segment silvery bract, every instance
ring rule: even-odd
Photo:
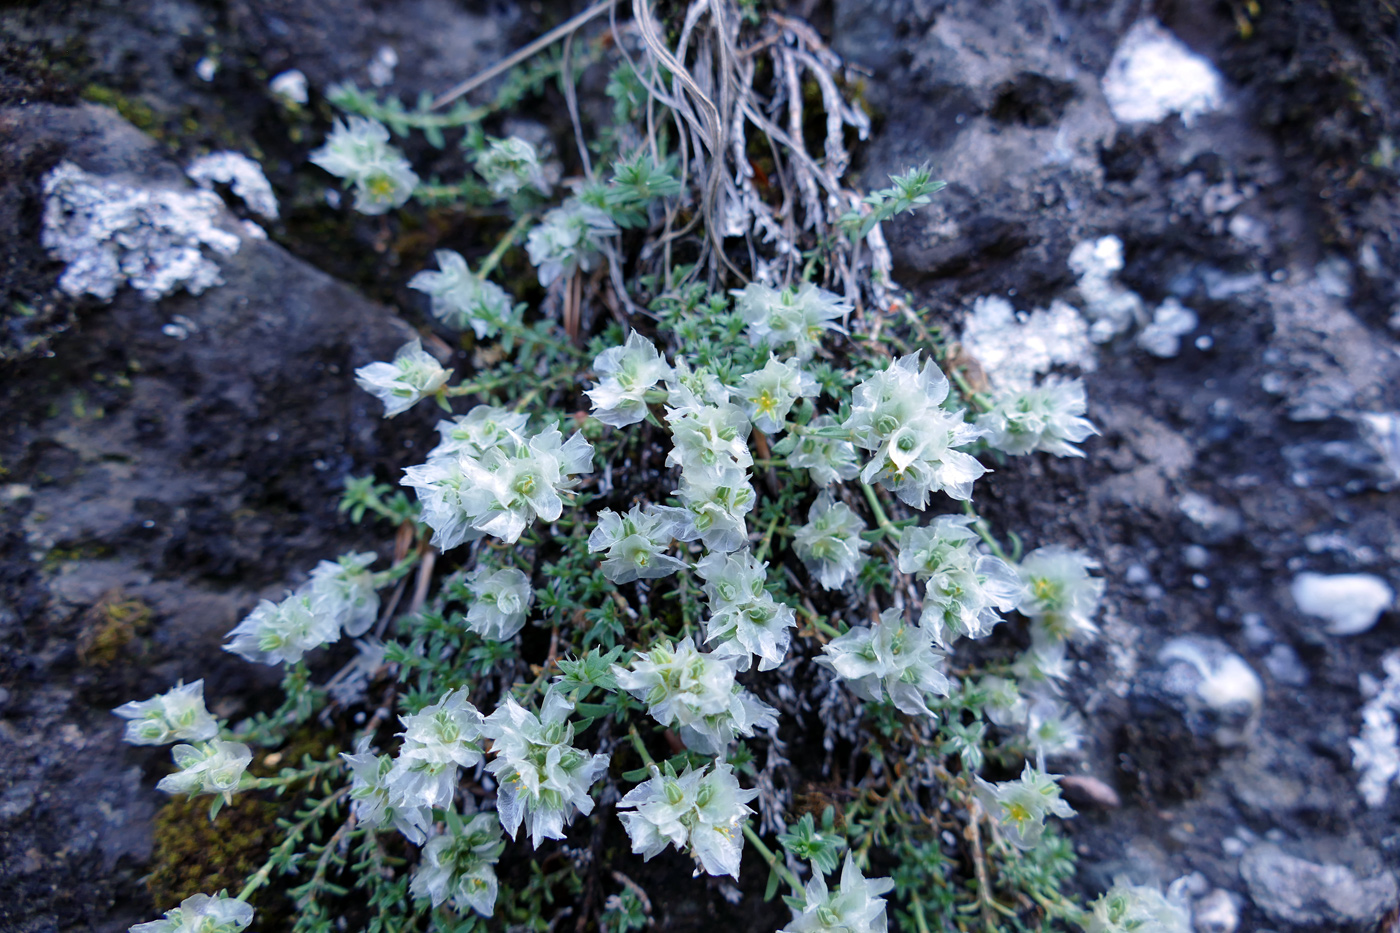
[[[743,289],[731,292],[737,297],[736,310],[746,323],[750,343],[756,346],[763,342],[776,351],[788,351],[799,360],[811,359],[827,330],[842,331],[834,322],[852,310],[852,306],[844,299],[807,282],[779,290],[754,281]]]
[[[1099,432],[1083,415],[1088,408],[1084,384],[1078,379],[1067,380],[1051,375],[1038,386],[994,391],[992,409],[979,416],[976,423],[987,432],[987,445],[1009,454],[1018,455],[1040,450],[1062,457],[1083,457],[1083,452],[1074,445]]]
[[[680,536],[688,518],[681,509],[650,506],[644,511],[640,505],[635,505],[623,516],[607,508],[598,514],[598,523],[588,537],[589,552],[607,552],[601,565],[605,576],[611,581],[619,584],[641,579],[662,578],[684,568],[685,562],[664,553],[674,538]]]
[[[464,258],[453,250],[439,250],[434,253],[440,271],[422,271],[413,276],[407,286],[431,296],[431,313],[448,326],[457,330],[472,329],[479,340],[493,337],[506,327],[518,322],[517,305],[510,295],[498,285],[472,272]]]
[[[477,405],[466,414],[456,416],[450,421],[439,421],[436,428],[442,438],[429,455],[429,460],[440,458],[454,458],[459,455],[480,459],[487,451],[512,442],[518,442],[526,430],[528,415],[489,405]]]
[[[685,520],[678,528],[676,536],[683,541],[701,540],[710,551],[727,552],[746,546],[748,539],[745,517],[755,505],[756,497],[745,470],[729,467],[721,470],[709,471],[696,470],[689,474],[683,473],[680,486],[675,493],[684,506]]]
[[[156,788],[167,793],[193,795],[205,793],[223,794],[226,800],[230,800],[252,758],[251,750],[243,743],[215,739],[197,746],[177,745],[172,750],[173,761],[181,770],[162,779]]]
[[[1061,642],[1092,639],[1098,630],[1092,619],[1097,610],[1104,587],[1103,580],[1089,576],[1088,571],[1098,567],[1098,562],[1082,553],[1059,546],[1050,546],[1032,551],[1020,563],[1018,570],[1025,587],[1017,609],[1032,620],[1032,635],[1037,644],[1053,644]]]
[[[743,410],[727,401],[711,402],[682,385],[669,386],[666,421],[671,425],[673,447],[667,458],[667,464],[680,467],[685,478],[698,479],[710,474],[731,469],[744,469],[752,465],[752,455],[747,444],[752,425]]]
[[[477,152],[474,158],[474,167],[486,182],[493,194],[501,199],[515,194],[527,187],[533,188],[542,195],[548,195],[552,189],[534,145],[521,138],[512,136],[504,139],[488,138],[486,146]]]
[[[823,491],[809,510],[807,524],[796,528],[793,545],[794,551],[824,588],[830,590],[839,589],[856,576],[867,561],[865,552],[871,544],[860,536],[868,526],[847,504],[835,500],[829,491]]]
[[[392,363],[375,362],[356,369],[356,382],[362,389],[383,401],[385,406],[384,417],[392,417],[409,409],[419,401],[436,393],[446,384],[453,372],[443,368],[434,357],[423,350],[419,339],[415,338],[398,350]]]
[[[469,629],[485,638],[503,642],[514,637],[524,626],[534,595],[529,579],[522,571],[512,568],[493,570],[487,567],[478,567],[466,574],[463,582],[472,599],[466,618]]]
[[[176,740],[203,741],[214,738],[218,733],[218,725],[205,706],[202,679],[187,685],[179,684],[169,691],[146,700],[129,702],[112,711],[117,715],[128,720],[124,738],[129,743],[139,745],[162,745]]]
[[[564,826],[572,822],[576,812],[591,814],[594,804],[588,790],[607,768],[607,754],[590,754],[572,746],[574,728],[567,718],[574,705],[559,692],[547,694],[538,715],[523,708],[509,695],[485,722],[481,733],[492,740],[493,761],[487,767],[499,783],[497,806],[500,823],[514,839],[523,819],[534,848],[545,838],[564,839]]]
[[[559,207],[548,211],[540,224],[533,228],[528,235],[526,246],[531,263],[538,267],[538,276],[541,286],[548,286],[561,277],[568,279],[577,270],[590,271],[599,263],[603,238],[619,232],[617,225],[603,210],[570,197]]]
[[[405,730],[399,735],[404,739],[391,771],[383,780],[390,793],[389,803],[397,808],[433,807],[446,809],[453,802],[460,769],[473,767],[483,761],[483,753],[478,740],[484,733],[482,716],[468,700],[469,690],[465,687],[446,694],[436,703],[415,714],[400,717]]]
[[[791,435],[792,448],[787,457],[788,467],[794,470],[807,469],[813,485],[824,487],[837,480],[849,480],[855,478],[861,471],[854,444],[844,439],[820,436],[817,432],[829,431],[840,426],[832,415],[819,415],[810,422],[801,436]]]
[[[845,858],[839,886],[836,892],[829,891],[822,873],[816,870],[805,888],[805,899],[801,910],[794,909],[794,918],[779,933],[886,933],[887,921],[884,897],[879,896],[894,889],[894,882],[888,878],[865,879],[848,851]]]
[[[163,919],[137,924],[129,928],[129,933],[239,933],[251,924],[254,914],[253,908],[244,901],[232,898],[222,893],[212,897],[201,893],[185,898],[178,907],[166,911]]]
[[[742,376],[737,394],[748,417],[758,429],[768,434],[773,434],[783,430],[786,418],[793,405],[799,398],[816,396],[820,390],[815,378],[803,370],[798,362],[793,360],[781,362],[771,355],[763,368]]]
[[[1027,715],[1027,736],[1029,744],[1038,756],[1049,757],[1074,754],[1078,751],[1083,740],[1083,720],[1078,714],[1069,710],[1064,703],[1053,698],[1045,697],[1038,700],[1030,706]]]
[[[410,894],[416,898],[427,898],[435,908],[449,900],[458,911],[474,910],[483,917],[491,917],[499,888],[494,867],[504,849],[499,822],[492,813],[478,813],[465,823],[453,812],[448,816],[446,832],[427,841],[410,887]]]
[[[873,454],[860,474],[863,483],[880,482],[913,508],[924,509],[930,493],[942,490],[955,499],[970,500],[973,483],[986,469],[972,456],[958,449],[980,438],[984,431],[965,422],[962,412],[950,412],[941,406],[949,392],[948,380],[931,360],[920,369],[918,352],[901,358],[855,387],[850,418],[842,425],[852,433],[855,444]]]
[[[977,533],[968,527],[975,519],[965,515],[941,515],[927,526],[904,528],[899,539],[898,569],[927,581],[920,624],[932,630],[936,642],[946,647],[959,637],[984,638],[1001,619],[1000,613],[1015,608],[1024,590],[1014,567],[999,558],[979,553],[976,548]]]
[[[424,805],[407,803],[391,789],[387,782],[395,761],[390,755],[377,755],[370,750],[371,736],[361,736],[356,746],[356,754],[342,753],[342,757],[352,769],[351,792],[352,808],[356,818],[363,825],[373,827],[390,824],[400,831],[410,842],[420,845],[425,841],[427,831],[433,822],[431,809]]]
[[[1021,849],[1032,849],[1038,844],[1044,832],[1046,817],[1052,815],[1064,818],[1074,815],[1075,811],[1060,798],[1060,789],[1054,776],[1037,770],[1026,762],[1020,779],[992,784],[977,776],[975,793],[993,820],[998,823],[1009,842]]]
[[[1193,927],[1189,911],[1167,899],[1155,888],[1143,885],[1134,885],[1120,877],[1107,892],[1089,905],[1089,915],[1085,920],[1079,921],[1086,933],[1192,933]]]
[[[273,664],[298,662],[307,651],[338,640],[340,636],[340,621],[326,612],[318,609],[309,590],[304,590],[286,597],[280,604],[264,600],[228,634],[229,642],[223,648],[255,663]]]
[[[336,561],[322,561],[313,569],[307,589],[313,610],[328,617],[350,637],[358,637],[368,631],[377,618],[380,602],[376,589],[374,575],[367,568],[378,558],[374,552],[344,554]]]
[[[381,214],[404,205],[420,181],[400,151],[389,144],[390,133],[386,127],[374,120],[351,115],[346,123],[337,119],[325,144],[310,155],[310,161],[355,187],[355,209],[366,214]]]
[[[758,562],[746,547],[734,553],[711,552],[697,564],[696,571],[705,582],[704,589],[709,601],[710,615],[705,624],[706,642],[734,642],[744,650],[739,669],[747,671],[750,661],[748,655],[759,656],[758,670],[771,670],[783,662],[791,641],[791,629],[796,623],[794,611],[774,598],[765,588],[766,564]]]
[[[608,425],[622,427],[643,421],[647,415],[646,392],[659,382],[673,377],[673,371],[649,340],[634,331],[628,337],[624,345],[605,350],[594,359],[593,368],[600,380],[598,385],[586,392],[592,403],[594,417]]]
[[[679,777],[668,767],[666,774],[654,769],[650,779],[634,788],[618,802],[619,817],[627,830],[634,852],[649,860],[671,844],[681,851],[688,850],[708,875],[727,875],[738,879],[742,846],[741,823],[753,811],[744,804],[757,796],[758,791],[741,789],[730,765],[718,759],[713,766],[694,771],[688,768]]]
[[[866,700],[881,701],[886,691],[897,708],[909,715],[932,715],[925,702],[926,694],[949,695],[949,681],[937,667],[943,656],[933,649],[931,632],[924,627],[906,623],[899,609],[893,607],[882,612],[874,627],[857,626],[823,646],[824,656],[816,659],[818,663],[833,670],[844,679],[856,694]]]

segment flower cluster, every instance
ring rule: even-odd
[[[128,933],[239,933],[251,924],[254,914],[253,908],[243,900],[230,898],[222,892],[212,897],[201,893],[185,898],[178,907],[166,911],[163,919],[138,924],[131,926]]]
[[[791,629],[796,623],[794,610],[776,601],[765,589],[766,564],[758,561],[745,549],[733,553],[711,552],[696,565],[696,571],[705,582],[704,589],[710,604],[710,616],[706,623],[706,642],[736,642],[744,651],[739,670],[747,670],[751,662],[750,655],[758,655],[758,670],[770,670],[778,666],[787,654],[791,639]]]
[[[372,552],[343,554],[337,561],[320,561],[312,571],[306,589],[310,593],[313,610],[327,617],[350,637],[359,637],[369,630],[378,616],[380,601],[377,590],[379,585],[376,576],[367,569],[378,557]]]
[[[402,484],[417,490],[426,523],[434,529],[433,545],[445,550],[488,534],[513,544],[528,525],[538,517],[551,522],[562,514],[562,495],[576,487],[575,475],[592,471],[592,446],[578,433],[565,442],[558,428],[552,426],[528,439],[513,427],[492,418],[497,410],[492,409],[477,423],[462,430],[470,436],[474,427],[488,430],[493,424],[501,434],[491,446],[474,453],[475,437],[434,449],[426,463],[406,470]]]
[[[857,575],[867,560],[865,552],[871,544],[860,536],[866,529],[866,523],[846,504],[835,500],[829,491],[823,490],[809,510],[807,524],[796,529],[793,546],[795,552],[826,590],[839,589]]]
[[[746,516],[757,500],[747,472],[753,461],[747,442],[752,427],[743,410],[729,402],[729,392],[712,373],[693,373],[678,364],[674,380],[668,382],[667,420],[672,430],[673,448],[668,455],[667,464],[681,467],[681,485],[675,492],[688,513],[688,523],[676,535],[683,541],[701,540],[711,551],[733,551],[747,543]]]
[[[979,536],[969,526],[975,520],[969,516],[942,515],[926,526],[904,528],[899,540],[898,569],[927,581],[920,624],[930,629],[939,644],[947,648],[957,637],[983,638],[1002,617],[997,613],[1015,608],[1024,590],[1015,569],[1004,560],[977,552],[974,542]]]
[[[655,768],[650,779],[632,789],[618,802],[619,815],[628,833],[634,852],[649,860],[671,844],[681,851],[688,850],[706,873],[714,876],[727,875],[738,879],[742,846],[741,824],[752,811],[746,804],[759,794],[757,790],[741,788],[731,766],[718,759],[712,766],[696,771],[688,768],[678,777],[668,763],[664,773]]]
[[[387,802],[406,822],[415,823],[410,811],[420,808],[448,808],[453,801],[460,769],[473,767],[482,762],[483,753],[478,741],[484,733],[482,714],[467,700],[468,690],[464,688],[446,694],[436,703],[422,709],[418,713],[400,717],[405,730],[399,734],[403,740],[393,766],[383,780],[388,794]]]
[[[537,848],[543,838],[564,839],[563,827],[573,820],[575,812],[591,814],[594,803],[587,791],[608,766],[607,754],[590,755],[572,746],[574,731],[568,717],[574,706],[562,693],[549,692],[538,715],[525,709],[509,696],[484,722],[481,734],[491,739],[494,759],[486,768],[499,782],[497,805],[501,824],[514,840],[523,818],[533,846]]]
[[[129,743],[139,745],[162,745],[176,740],[203,741],[214,738],[219,732],[218,724],[206,709],[203,693],[203,679],[187,685],[179,684],[168,692],[144,701],[130,701],[112,711],[128,721],[124,738]]]
[[[337,120],[325,144],[310,155],[310,161],[355,187],[355,209],[367,215],[381,214],[401,206],[409,199],[420,180],[400,151],[389,144],[389,130],[377,121],[351,115],[346,123]]]
[[[548,286],[561,277],[567,280],[576,270],[591,271],[599,261],[603,238],[620,232],[618,226],[605,211],[571,197],[563,205],[547,212],[540,223],[528,235],[526,247],[531,263],[538,267],[538,276],[541,286]]]
[[[752,345],[766,344],[775,351],[788,351],[799,360],[811,359],[827,331],[845,332],[833,322],[853,310],[849,302],[808,282],[779,290],[754,281],[741,290],[734,290],[737,311],[747,326],[747,334]]]
[[[772,355],[762,369],[748,373],[741,377],[738,395],[743,403],[744,411],[755,427],[769,435],[784,430],[785,420],[793,405],[799,398],[816,396],[820,391],[816,379],[802,369],[800,363],[794,360],[779,361]]]
[[[196,746],[178,745],[171,750],[174,762],[181,770],[158,781],[157,789],[168,793],[193,795],[207,793],[222,794],[226,802],[231,800],[252,757],[251,750],[243,743],[214,739]]]
[[[478,566],[463,577],[463,587],[470,596],[471,603],[465,618],[469,629],[485,638],[500,641],[510,640],[523,628],[530,607],[534,600],[534,593],[528,577],[520,570],[513,568],[492,570],[488,567]]]
[[[353,811],[358,822],[370,828],[390,824],[412,842],[420,845],[425,841],[428,828],[433,823],[431,808],[417,804],[410,804],[397,797],[387,782],[394,767],[393,756],[374,754],[370,748],[371,736],[365,735],[356,744],[356,754],[342,753],[342,757],[350,767],[352,776],[350,793]]]
[[[428,841],[410,887],[410,894],[417,898],[427,898],[434,908],[449,900],[458,911],[474,910],[482,916],[489,917],[493,914],[499,886],[494,867],[504,849],[499,821],[491,813],[477,813],[466,823],[454,812],[448,812],[446,831]]]
[[[1086,933],[1191,933],[1193,927],[1189,911],[1167,899],[1155,888],[1143,885],[1133,885],[1120,877],[1107,892],[1089,905],[1090,912],[1085,921],[1080,921]]]
[[[592,402],[594,417],[608,425],[622,427],[645,420],[647,410],[645,394],[659,381],[672,378],[673,371],[649,340],[634,331],[628,337],[624,345],[605,350],[594,359],[593,368],[600,378],[599,384],[586,392]]]
[[[1088,571],[1097,567],[1098,563],[1084,554],[1058,546],[1049,546],[1031,552],[1021,562],[1019,572],[1026,585],[1017,610],[1032,620],[1032,635],[1038,645],[1050,647],[1069,641],[1090,639],[1099,631],[1093,621],[1104,587],[1103,580],[1089,576]]]
[[[415,338],[398,350],[392,362],[375,362],[356,369],[356,382],[362,389],[383,401],[385,406],[384,417],[389,418],[406,411],[425,398],[437,394],[446,384],[453,372],[447,370],[431,355],[423,350],[419,339]]]
[[[1055,779],[1058,775],[1050,775],[1036,769],[1027,762],[1020,779],[993,784],[976,777],[976,793],[979,800],[993,819],[1000,825],[1008,840],[1019,849],[1032,849],[1037,845],[1045,830],[1045,818],[1052,815],[1064,818],[1074,815],[1074,810],[1060,798],[1060,789]]]
[[[509,197],[528,187],[543,195],[548,195],[552,188],[535,147],[527,141],[518,137],[512,136],[504,139],[488,138],[486,147],[477,152],[473,166],[486,182],[492,193],[499,198]]]
[[[648,705],[648,714],[663,726],[676,726],[682,739],[689,748],[702,754],[718,755],[735,736],[752,736],[756,728],[768,728],[776,725],[776,710],[751,695],[735,682],[735,675],[745,654],[734,642],[725,642],[712,652],[700,653],[690,637],[673,646],[665,640],[634,656],[630,670],[615,665],[612,670],[619,687]]]
[[[424,293],[431,298],[431,313],[446,325],[457,330],[473,329],[478,340],[493,337],[502,330],[518,325],[523,308],[500,286],[472,272],[464,258],[458,253],[448,250],[439,250],[434,253],[440,271],[424,270],[409,279],[408,287]]]
[[[887,923],[884,895],[895,887],[891,878],[865,878],[855,864],[851,854],[847,853],[843,865],[840,883],[835,893],[828,890],[823,873],[815,871],[805,887],[805,898],[800,910],[794,908],[794,919],[779,933],[886,933]]]
[[[640,579],[663,578],[687,566],[683,561],[664,553],[673,539],[684,533],[688,518],[682,509],[650,506],[644,511],[640,505],[635,505],[623,516],[607,508],[598,514],[598,523],[588,538],[589,552],[607,552],[601,566],[605,576],[614,583],[625,583]]]
[[[862,482],[879,481],[913,508],[924,509],[930,493],[941,490],[956,499],[970,500],[972,483],[986,471],[975,458],[959,449],[980,438],[984,431],[964,421],[964,413],[948,411],[942,405],[949,393],[949,382],[931,359],[920,370],[917,352],[901,358],[855,387],[851,415],[843,425],[852,435],[855,444],[873,454],[861,473]]]
[[[832,415],[819,415],[812,420],[801,435],[791,434],[774,448],[774,453],[787,455],[788,466],[793,469],[806,469],[814,486],[825,487],[837,480],[851,480],[861,473],[861,468],[858,462],[854,444],[849,440],[830,435],[841,429]]]
[[[921,626],[906,623],[900,610],[893,607],[884,611],[872,627],[857,626],[823,646],[824,656],[815,660],[841,676],[856,694],[865,700],[881,701],[886,691],[897,708],[909,715],[932,715],[925,702],[926,694],[949,695],[949,682],[937,666],[943,657],[932,648],[932,631]]]
[[[1099,432],[1084,415],[1088,407],[1083,382],[1078,379],[1066,380],[1050,375],[1038,386],[995,390],[992,408],[978,417],[977,424],[985,431],[988,445],[1009,454],[1020,455],[1039,450],[1063,457],[1083,457],[1082,451],[1074,445]]]

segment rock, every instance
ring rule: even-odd
[[[1189,723],[1200,722],[1191,729],[1198,734],[1208,734],[1219,745],[1227,747],[1242,744],[1256,723],[1263,702],[1263,686],[1258,676],[1242,658],[1217,639],[1195,636],[1184,636],[1168,642],[1158,653],[1157,661],[1163,668],[1162,686],[1182,700]]]
[[[1123,123],[1157,123],[1177,113],[1188,126],[1200,115],[1219,109],[1223,102],[1222,79],[1209,60],[1194,53],[1156,19],[1146,18],[1134,24],[1120,42],[1102,82],[1103,92],[1116,118]]]
[[[1239,925],[1239,910],[1234,897],[1230,892],[1218,888],[1212,890],[1195,903],[1193,911],[1193,921],[1197,933],[1234,933]]]
[[[1397,905],[1397,882],[1389,871],[1362,880],[1349,868],[1335,864],[1319,864],[1290,855],[1274,845],[1264,844],[1251,849],[1242,859],[1240,870],[1254,903],[1274,921],[1291,925],[1301,930],[1356,931],[1373,929],[1385,914]]]
[[[1329,634],[1343,636],[1359,634],[1370,630],[1377,622],[1381,614],[1393,604],[1394,592],[1384,580],[1372,574],[1350,574],[1328,575],[1307,572],[1296,575],[1292,584],[1291,591],[1299,611],[1326,620],[1326,630]]]
[[[1065,775],[1058,781],[1066,799],[1077,808],[1115,809],[1121,806],[1120,796],[1112,787],[1103,781],[1090,775]]]
[[[1178,498],[1177,507],[1186,519],[1186,532],[1194,540],[1201,544],[1219,544],[1231,540],[1239,534],[1243,526],[1243,519],[1236,510],[1222,506],[1203,495],[1193,492],[1186,492]]]

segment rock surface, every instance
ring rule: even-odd
[[[1295,857],[1272,845],[1261,845],[1250,851],[1241,861],[1240,871],[1256,904],[1274,921],[1302,929],[1346,931],[1374,929],[1384,915],[1397,905],[1397,887],[1395,877],[1388,871],[1371,878],[1361,879],[1349,868],[1334,864],[1319,864]]]

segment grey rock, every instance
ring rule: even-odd
[[[1193,921],[1197,933],[1235,933],[1240,923],[1239,909],[1234,896],[1228,891],[1218,888],[1212,890],[1195,903],[1193,911]]]
[[[1178,499],[1178,508],[1186,520],[1186,533],[1199,544],[1219,544],[1227,542],[1237,536],[1243,528],[1243,520],[1238,511],[1221,505],[1205,496],[1194,492],[1187,492]]]
[[[1218,639],[1196,636],[1184,636],[1167,642],[1158,653],[1161,689],[1178,698],[1190,728],[1196,735],[1208,735],[1220,746],[1240,745],[1254,728],[1263,702],[1263,688],[1258,676],[1243,659]]]
[[[1366,879],[1359,878],[1350,868],[1335,864],[1320,864],[1290,855],[1277,846],[1265,844],[1253,848],[1242,859],[1240,870],[1254,903],[1274,921],[1302,930],[1356,931],[1372,929],[1397,903],[1397,884],[1394,875],[1387,871]]]

